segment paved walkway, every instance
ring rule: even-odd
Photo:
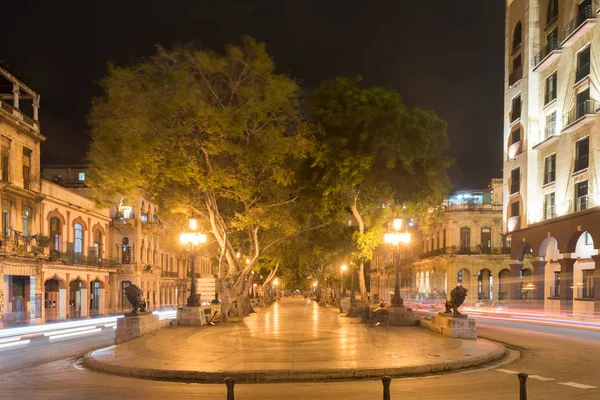
[[[171,327],[123,344],[95,351],[86,356],[85,363],[90,368],[115,374],[160,379],[195,381],[219,381],[228,375],[242,381],[277,381],[379,377],[387,374],[395,376],[424,374],[485,364],[504,356],[504,348],[500,345],[483,339],[463,340],[449,338],[419,327],[377,327],[359,324],[358,320],[341,316],[337,308],[321,308],[314,302],[308,305],[301,299],[292,298],[278,302],[239,323],[202,327]]]

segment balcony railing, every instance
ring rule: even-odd
[[[575,124],[579,120],[586,116],[590,115],[594,115],[597,108],[597,102],[594,100],[587,100],[577,105],[567,113],[563,115],[563,127],[567,128],[568,126]]]
[[[0,113],[8,114],[13,118],[18,120],[22,122],[27,126],[33,130],[39,133],[39,123],[31,118],[25,115],[19,110],[11,106],[4,102],[0,101]]]
[[[177,271],[162,271],[162,275],[163,277],[178,278],[179,275]]]
[[[548,43],[541,51],[534,56],[533,63],[534,69],[538,67],[551,56],[554,54],[559,54],[560,46],[557,38],[549,38]]]
[[[111,222],[111,226],[117,227],[130,228],[134,228],[135,226],[135,219],[133,218],[113,218]]]
[[[445,211],[496,211],[501,210],[502,206],[501,204],[485,204],[463,203],[455,204],[457,203],[445,204]]]
[[[577,16],[567,23],[561,32],[562,44],[563,46],[567,45],[567,41],[589,20],[595,20],[594,16],[595,17],[592,5],[588,5],[579,12]]]
[[[523,74],[523,70],[522,66],[518,66],[509,76],[509,86],[511,86],[515,84],[517,82],[522,79]]]
[[[554,205],[550,206],[547,206],[544,210],[544,220],[552,219],[556,217],[556,206]]]
[[[69,265],[79,265],[92,266],[106,268],[115,268],[119,265],[118,260],[116,260],[105,258],[100,258],[94,255],[90,256],[86,256],[82,254],[73,252],[72,251],[66,252],[59,252],[51,249],[49,260],[53,262],[58,262]]]
[[[576,290],[576,298],[579,299],[594,299],[595,297],[594,291],[594,287],[590,287],[585,286],[581,287],[577,287]]]

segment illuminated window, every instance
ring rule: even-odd
[[[575,212],[586,210],[588,205],[588,180],[584,181],[575,183]]]
[[[85,174],[84,172],[80,172],[78,175],[78,180],[81,181],[85,181]]]
[[[545,195],[544,214],[544,218],[545,220],[554,218],[556,216],[555,205],[555,193],[553,192]]]
[[[545,139],[546,139],[556,134],[556,111],[553,111],[553,112],[547,115],[546,118],[545,135]]]
[[[83,252],[83,226],[80,224],[75,224],[74,227],[74,252],[77,254],[82,254]]]

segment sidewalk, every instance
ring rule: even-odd
[[[243,322],[209,327],[171,327],[120,345],[94,351],[86,355],[84,362],[90,369],[120,375],[159,379],[206,382],[219,381],[230,375],[240,381],[283,381],[361,378],[380,377],[384,375],[401,376],[425,374],[477,366],[502,358],[506,350],[500,345],[483,339],[462,340],[446,337],[418,327],[395,328],[366,326],[355,319],[342,317],[337,308],[320,308],[314,302],[308,306],[302,299],[285,299],[247,318]]]

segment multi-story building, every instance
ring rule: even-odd
[[[511,279],[509,250],[502,232],[502,179],[493,179],[489,188],[480,190],[459,191],[448,197],[443,205],[441,219],[428,228],[429,232],[423,235],[413,231],[413,243],[406,248],[402,248],[395,254],[384,244],[371,264],[371,290],[388,301],[394,290],[395,278],[395,257],[400,257],[401,271],[401,294],[406,299],[444,299],[449,291],[459,283],[469,289],[467,303],[472,303],[481,300],[501,300],[506,298],[509,290],[508,286]],[[520,288],[525,292],[529,291],[531,275],[527,273],[519,282]]]
[[[183,251],[176,241],[178,236],[167,221],[159,217],[158,205],[141,195],[128,198],[118,198],[108,212],[110,218],[107,257],[116,261],[117,267],[110,276],[111,289],[109,308],[111,312],[127,311],[130,307],[125,295],[125,288],[134,283],[144,292],[149,309],[183,306],[188,296],[189,284],[189,265],[190,255]],[[87,165],[51,165],[42,167],[42,177],[89,197],[90,191],[86,184]],[[196,274],[201,287],[206,286],[206,281],[211,279],[214,288],[214,273],[212,264],[208,255],[196,255]],[[214,298],[214,289],[210,295],[203,294],[202,300],[208,302]]]
[[[504,113],[504,226],[512,247],[511,275],[516,279],[527,271],[533,274],[533,297],[546,308],[583,313],[597,311],[600,294],[598,287],[600,276],[596,266],[599,261],[596,241],[600,243],[600,182],[598,178],[600,159],[595,157],[600,146],[600,124],[596,114],[599,108],[600,58],[593,56],[600,53],[600,27],[597,23],[600,4],[597,0],[507,0],[506,4]],[[521,299],[521,293],[515,284],[509,294],[511,299]]]

